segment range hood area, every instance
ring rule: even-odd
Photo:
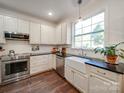
[[[6,32],[8,31],[4,32],[5,39],[8,40],[16,40],[29,41],[29,34],[22,33],[12,32]]]

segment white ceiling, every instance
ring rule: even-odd
[[[4,7],[5,9],[5,7],[10,9],[16,11],[30,15],[36,17],[41,18],[45,20],[50,21],[55,23],[58,22],[64,18],[68,17],[69,16],[74,14],[76,10],[77,4],[76,5],[77,1],[78,0],[0,0],[0,6]],[[48,12],[52,12],[53,14],[53,16],[48,16]],[[90,0],[83,0],[85,1],[85,3]]]

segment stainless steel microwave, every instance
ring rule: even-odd
[[[4,32],[5,38],[8,40],[29,40],[29,34],[20,33],[12,32]]]

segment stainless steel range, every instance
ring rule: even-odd
[[[28,77],[30,72],[29,63],[29,55],[15,55],[14,57],[8,56],[3,56],[1,59],[1,66],[2,70],[1,68],[2,78],[2,84],[11,83],[9,82],[17,81],[24,78]]]

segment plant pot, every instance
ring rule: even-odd
[[[116,64],[116,59],[117,61],[118,56],[114,56],[108,55],[106,57],[108,62],[111,64]]]

